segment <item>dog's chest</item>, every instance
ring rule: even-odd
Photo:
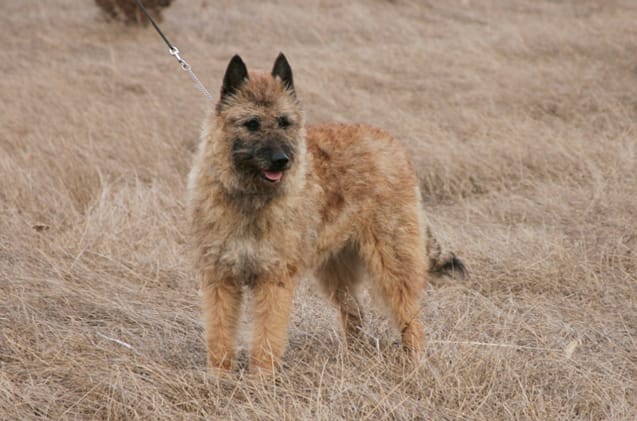
[[[222,271],[240,284],[253,285],[258,282],[279,282],[285,277],[292,277],[305,270],[305,257],[316,241],[316,235],[308,228],[312,226],[307,214],[295,208],[272,207],[258,218],[246,218],[231,225],[218,225],[216,239],[210,248],[210,254],[217,269]]]
[[[235,236],[227,240],[220,251],[219,264],[227,269],[239,283],[246,285],[251,286],[260,281],[265,280],[279,272],[282,266],[281,252],[268,241],[259,241],[253,238]]]

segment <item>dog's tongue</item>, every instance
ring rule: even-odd
[[[265,176],[268,180],[273,181],[278,181],[282,178],[283,172],[281,171],[271,171],[265,170],[264,173]]]

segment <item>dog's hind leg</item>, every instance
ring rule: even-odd
[[[347,247],[337,254],[331,257],[318,268],[315,273],[319,281],[322,288],[328,297],[337,307],[339,311],[346,339],[359,336],[362,329],[363,319],[363,315],[362,310],[356,295],[362,276],[362,263],[356,251]]]
[[[424,347],[425,338],[423,325],[420,319],[420,301],[426,280],[426,268],[424,239],[421,232],[418,220],[412,215],[406,213],[402,215],[395,215],[396,227],[389,224],[377,223],[367,234],[365,241],[361,243],[361,254],[366,264],[376,290],[386,305],[395,323],[401,334],[402,343],[410,354],[414,357],[418,356]]]

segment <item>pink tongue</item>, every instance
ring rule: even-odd
[[[272,181],[278,181],[282,178],[283,172],[281,171],[266,171],[268,170],[264,171],[264,174],[266,178]]]

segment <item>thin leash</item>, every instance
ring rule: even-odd
[[[214,104],[214,99],[193,71],[191,67],[180,55],[179,49],[172,44],[170,42],[161,30],[155,21],[148,12],[141,2],[141,0],[135,0],[136,3],[169,48],[169,54],[177,60],[183,70],[188,72],[191,78],[200,92],[207,97],[210,102]]]

